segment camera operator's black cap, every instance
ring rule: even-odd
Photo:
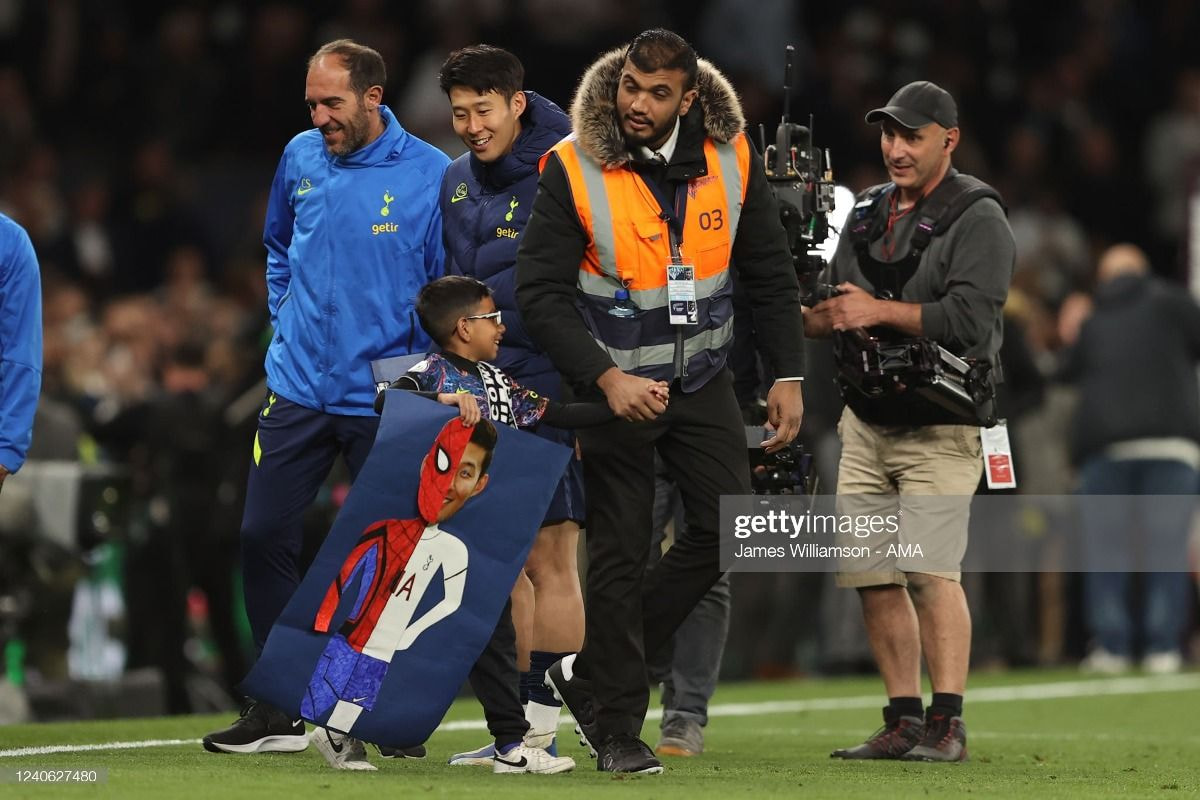
[[[886,106],[872,110],[865,117],[865,121],[869,124],[880,122],[884,116],[890,117],[903,127],[915,130],[935,122],[944,128],[954,128],[958,126],[956,104],[950,93],[930,81],[915,81],[904,86],[891,97]]]

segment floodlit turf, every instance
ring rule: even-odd
[[[108,783],[98,786],[0,786],[0,797],[241,798],[469,797],[510,798],[612,796],[670,798],[858,797],[879,800],[894,797],[1188,797],[1200,796],[1200,675],[1193,673],[1160,680],[1137,676],[1121,681],[1095,679],[1081,685],[1077,673],[1029,671],[974,678],[972,689],[981,700],[966,699],[971,763],[960,765],[844,762],[828,758],[829,750],[864,739],[878,725],[881,688],[875,680],[857,679],[723,685],[714,700],[715,714],[707,731],[707,752],[700,758],[668,760],[665,775],[622,779],[595,771],[595,764],[562,727],[559,752],[577,758],[577,771],[559,776],[492,775],[488,769],[445,766],[447,755],[485,744],[486,732],[461,728],[481,716],[475,701],[459,701],[447,717],[457,729],[435,732],[426,761],[382,760],[370,749],[377,773],[338,772],[328,769],[316,752],[254,756],[214,755],[203,751],[199,743],[21,756],[3,754],[16,748],[198,738],[233,719],[228,715],[0,727],[0,774],[15,768],[108,768]],[[654,722],[647,725],[645,738],[653,745],[658,732]],[[1041,699],[1010,699],[1020,691]]]

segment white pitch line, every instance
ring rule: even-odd
[[[970,690],[967,696],[969,704],[1033,700],[1064,699],[1102,695],[1129,695],[1200,690],[1200,674],[1190,673],[1181,675],[1129,677],[990,687]],[[727,717],[822,711],[834,711],[880,707],[882,694],[801,700],[719,704],[709,707],[709,717]],[[200,744],[200,739],[171,739],[79,745],[57,745],[0,750],[0,758],[107,750],[115,750]],[[441,731],[487,730],[484,719],[447,721],[438,727]],[[661,709],[651,709],[646,720],[661,720]],[[560,721],[560,726],[574,724],[569,716]]]
[[[124,742],[114,742],[99,744],[69,745],[60,745],[18,748],[0,751],[0,757],[12,757],[107,750],[135,749],[194,744],[200,744],[201,739],[167,739]]]
[[[1180,736],[1173,734],[1134,733],[1126,734],[1115,734],[1103,732],[1082,734],[1073,732],[983,731],[972,729],[969,735],[972,740],[981,738],[990,739],[1043,741],[1097,741],[1135,744],[1153,741],[1166,741],[1176,744],[1188,743],[1193,744],[1200,744],[1200,736]],[[815,728],[804,727],[756,727],[756,733],[764,735],[787,736],[801,735],[827,737],[839,737],[850,739],[857,737],[861,739],[863,732],[863,728],[849,729]]]

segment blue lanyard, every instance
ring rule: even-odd
[[[680,182],[676,185],[674,203],[670,202],[666,194],[656,181],[649,180],[639,174],[638,176],[653,195],[660,208],[660,218],[668,223],[671,252],[674,257],[681,257],[681,249],[683,237],[683,216],[686,210],[687,196],[687,182]]]

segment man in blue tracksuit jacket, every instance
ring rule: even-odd
[[[539,158],[570,132],[570,118],[554,103],[523,87],[524,68],[516,56],[500,48],[478,44],[452,52],[440,69],[439,82],[450,102],[454,130],[469,149],[446,170],[440,194],[448,273],[474,277],[488,285],[506,328],[495,364],[521,384],[544,396],[559,398],[561,378],[546,355],[532,342],[518,310],[515,295],[515,264],[520,237],[528,220],[537,186]],[[581,465],[573,459],[560,482],[513,594],[512,620],[517,630],[517,661],[521,669],[520,702],[526,705],[527,742],[538,748],[549,748],[554,740],[561,703],[542,684],[546,667],[582,646],[584,621],[582,594],[576,564],[579,528],[585,517]],[[499,709],[516,707],[517,696],[507,697],[508,686],[481,686],[473,677],[473,686],[492,723]],[[456,754],[449,763],[491,765],[492,744],[478,750]],[[574,443],[573,433],[542,424],[534,429],[535,434],[571,447]],[[488,649],[508,646],[494,638]],[[506,723],[525,730],[519,719]],[[511,633],[504,618],[500,627]]]
[[[258,650],[300,581],[298,560],[302,544],[302,518],[340,453],[354,479],[372,447],[379,419],[372,408],[375,391],[370,361],[428,350],[430,342],[416,322],[413,306],[418,288],[444,271],[437,191],[449,159],[437,149],[407,133],[381,100],[387,71],[378,52],[345,39],[322,46],[309,60],[305,96],[314,127],[288,142],[272,184],[264,233],[267,250],[268,307],[275,332],[266,357],[268,396],[260,415],[241,531],[246,609]],[[297,751],[307,747],[304,725],[263,704],[251,704],[233,726],[204,738],[204,748],[214,752]]]
[[[17,471],[23,465],[32,437],[32,428],[40,390],[42,363],[42,335],[40,273],[35,253],[28,235],[22,226],[0,213],[0,486],[9,474]]]

